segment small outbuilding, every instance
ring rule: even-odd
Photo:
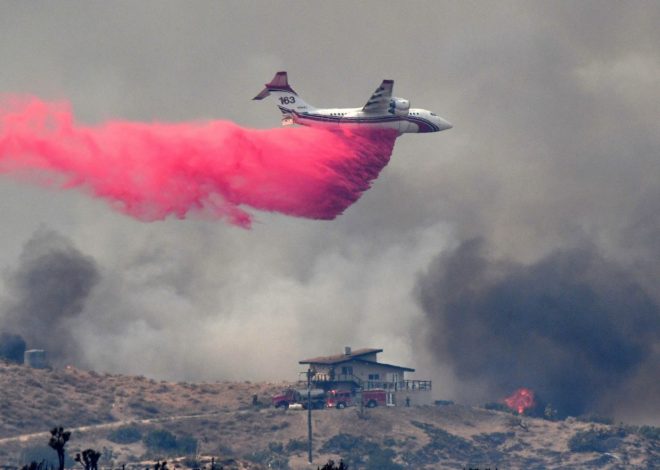
[[[31,367],[36,368],[47,368],[48,366],[46,351],[39,349],[33,349],[24,351],[24,364]]]

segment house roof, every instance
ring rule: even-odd
[[[382,349],[363,348],[352,351],[350,354],[338,354],[330,356],[322,356],[299,361],[299,364],[312,364],[335,365],[353,361],[369,364],[393,368],[410,372],[414,372],[415,369],[378,362],[371,361],[364,359],[364,356],[382,352]]]
[[[367,361],[362,359],[356,359],[356,362],[360,362],[386,367],[402,370],[409,372],[415,372],[415,369],[406,367],[389,364],[378,362]]]
[[[298,364],[321,364],[330,365],[337,364],[357,359],[370,354],[383,352],[382,349],[363,348],[361,349],[354,350],[349,354],[339,354],[328,356],[321,356],[313,358],[301,360]]]

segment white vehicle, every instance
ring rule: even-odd
[[[274,77],[253,100],[261,100],[272,94],[277,100],[279,108],[283,115],[282,125],[297,124],[316,127],[333,127],[349,125],[367,126],[371,128],[392,129],[398,131],[399,135],[406,133],[419,133],[436,132],[452,128],[450,123],[432,112],[424,109],[410,108],[410,101],[392,96],[393,80],[384,80],[372,95],[364,106],[360,108],[316,108],[306,103],[288,84],[287,71],[276,72]]]

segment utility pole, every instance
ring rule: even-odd
[[[359,389],[360,410],[360,417],[363,418],[364,418],[364,405],[363,392],[363,388],[361,385]]]
[[[309,464],[312,464],[312,412],[311,389],[311,382],[313,371],[309,367],[307,373],[307,402],[308,414],[307,418],[308,422],[308,460]]]

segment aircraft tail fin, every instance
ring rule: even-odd
[[[252,100],[261,100],[273,94],[279,102],[278,107],[283,114],[289,114],[299,112],[304,112],[314,108],[303,101],[291,87],[288,82],[287,71],[279,71],[269,83],[265,84],[265,88]]]
[[[256,96],[252,100],[261,100],[270,95],[271,92],[282,92],[292,94],[297,96],[296,92],[289,86],[288,82],[287,71],[281,71],[276,73],[273,79],[269,83],[265,84],[265,88]]]

